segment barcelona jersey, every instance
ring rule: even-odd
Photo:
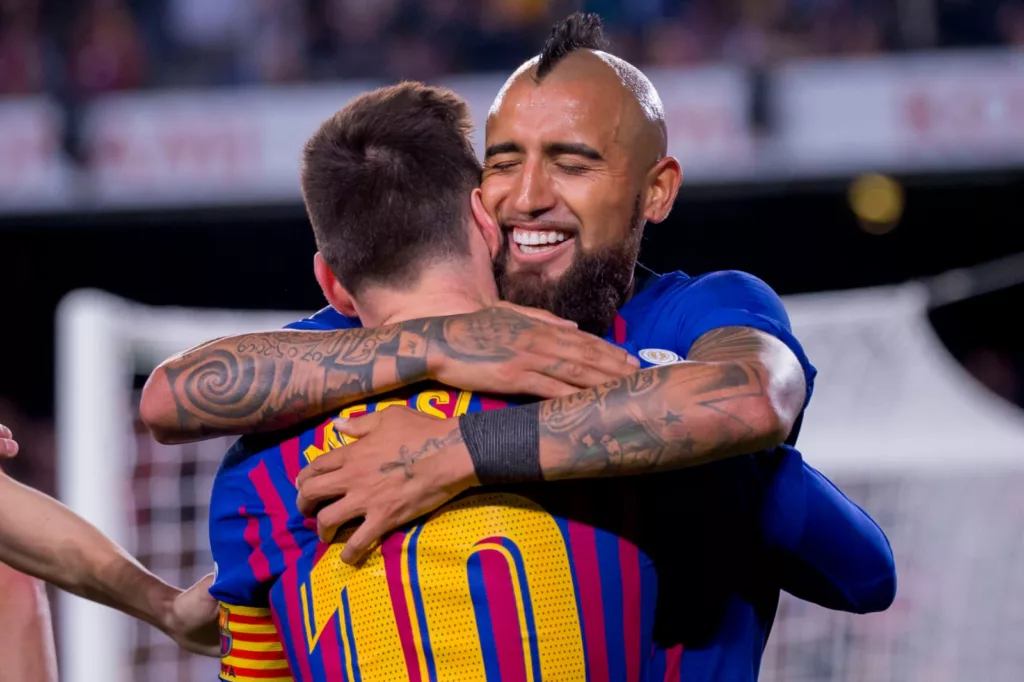
[[[798,426],[786,444],[772,451],[737,457],[655,477],[643,491],[644,504],[639,506],[645,529],[671,542],[645,544],[643,531],[637,536],[657,567],[658,583],[653,655],[643,663],[647,680],[654,682],[755,682],[781,589],[824,607],[860,613],[885,609],[892,601],[896,585],[893,555],[883,532],[869,516],[805,461],[795,448]],[[748,327],[773,336],[789,348],[803,367],[810,401],[816,372],[793,333],[782,301],[768,285],[745,272],[721,271],[692,277],[680,272],[658,275],[638,265],[633,296],[621,309],[606,337],[639,357],[644,368],[684,360],[694,342],[703,334],[722,327]],[[294,329],[329,330],[359,326],[359,322],[328,308],[289,326]],[[604,591],[605,633],[616,629],[608,604],[618,590]],[[607,675],[593,667],[592,680],[629,679],[610,665]],[[610,505],[609,514],[628,513],[629,505]]]
[[[351,441],[333,429],[333,414],[289,433],[241,439],[228,455],[215,480],[211,508],[211,540],[218,573],[211,592],[222,604],[222,681],[239,682],[294,679],[303,682],[442,682],[554,680],[643,681],[652,652],[657,582],[654,560],[665,537],[653,531],[653,519],[645,519],[644,479],[572,481],[471,490],[423,518],[391,534],[356,567],[340,562],[345,530],[332,545],[318,542],[314,521],[303,518],[297,509],[295,481],[301,469],[324,453]],[[428,385],[340,411],[347,418],[401,404],[444,419],[508,404],[485,396]]]

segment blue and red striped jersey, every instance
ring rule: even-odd
[[[274,620],[293,678],[302,682],[523,680],[644,681],[652,652],[658,577],[651,557],[671,537],[640,530],[655,525],[643,479],[572,481],[471,491],[405,528],[391,534],[356,568],[339,561],[346,533],[329,545],[318,542],[314,524],[297,510],[295,481],[300,470],[325,452],[351,441],[335,431],[331,416],[282,437],[244,437],[233,448],[216,476],[211,505],[211,541],[218,574],[211,592],[225,605],[229,625],[249,623],[234,616],[235,611]],[[346,408],[341,415],[350,417],[400,404],[444,418],[507,405],[503,401],[441,387],[419,387],[416,392],[391,395],[365,405]],[[280,672],[279,657],[270,662],[250,656],[244,631],[227,628],[221,679],[247,682]]]
[[[799,425],[786,445],[770,452],[738,457],[658,477],[658,483],[645,492],[656,511],[645,510],[646,532],[672,536],[673,543],[651,547],[659,578],[654,639],[657,647],[645,671],[650,682],[752,682],[757,679],[762,653],[772,626],[781,589],[830,609],[864,612],[886,609],[894,598],[896,583],[894,559],[886,537],[874,521],[821,474],[808,465],[794,447]],[[680,272],[658,275],[638,266],[634,295],[621,309],[607,338],[637,355],[645,368],[684,360],[696,339],[712,330],[730,326],[754,328],[778,338],[792,351],[805,371],[808,402],[812,394],[816,372],[794,335],[782,301],[768,285],[745,272],[723,271],[692,277]],[[290,327],[326,330],[359,326],[359,322],[328,308]]]

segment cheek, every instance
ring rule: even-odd
[[[578,182],[569,187],[565,187],[561,193],[565,202],[581,223],[580,244],[584,250],[589,251],[603,247],[622,239],[632,210],[632,201],[617,183],[598,183]]]
[[[481,202],[490,216],[497,216],[499,206],[505,201],[509,194],[511,185],[507,178],[500,176],[493,176],[488,178],[484,178],[481,184]]]

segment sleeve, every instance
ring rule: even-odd
[[[220,602],[219,623],[221,642],[221,662],[219,679],[228,682],[292,682],[285,652],[269,607],[268,594],[270,574],[259,546],[258,524],[264,515],[263,506],[248,479],[249,454],[239,441],[229,451],[214,480],[210,509],[210,538],[215,568],[215,580],[209,591]]]
[[[766,283],[751,275],[737,271],[722,271],[694,278],[675,302],[675,316],[679,321],[676,338],[684,358],[696,340],[706,333],[718,328],[731,326],[750,327],[774,336],[784,343],[795,355],[804,371],[806,382],[805,406],[810,399],[816,370],[809,361],[801,345],[792,332],[789,319],[781,299]]]
[[[777,558],[773,563],[779,573],[781,587],[792,595],[830,609],[861,613],[881,611],[889,607],[895,598],[897,580],[894,556],[885,534],[867,513],[849,499],[827,478],[804,462],[799,452],[792,448],[782,447],[775,452],[760,456],[769,462],[768,481],[762,514],[762,523],[768,550]]]
[[[340,313],[332,307],[328,306],[309,317],[286,325],[286,329],[310,331],[330,331],[344,329],[361,328],[361,322],[356,318],[350,318]]]

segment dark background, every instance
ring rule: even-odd
[[[314,310],[324,304],[311,270],[315,245],[301,205],[273,208],[0,217],[0,247],[4,276],[0,283],[4,322],[0,351],[5,359],[0,396],[16,397],[21,411],[30,418],[48,420],[53,414],[54,316],[59,299],[75,288],[96,287],[146,304],[228,308]],[[641,261],[656,271],[682,270],[690,274],[736,268],[756,274],[782,294],[871,286],[926,277],[1024,250],[1024,230],[1020,229],[1021,198],[1024,194],[1024,171],[999,174],[902,177],[907,204],[900,224],[881,236],[864,231],[849,206],[846,180],[771,185],[685,188],[667,222],[647,228]],[[1024,310],[1024,286],[937,308],[931,316],[942,338],[986,383],[1009,399],[1022,402],[1019,379],[989,378],[991,362],[1024,369],[1024,343],[1015,328],[1017,314]]]

